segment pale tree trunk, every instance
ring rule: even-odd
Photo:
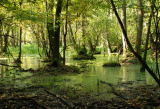
[[[77,53],[78,53],[78,44],[77,46],[76,41],[73,35],[73,31],[71,25],[72,24],[69,24],[70,32],[69,37],[73,45],[73,46]],[[75,33],[75,35],[76,35],[76,34]]]
[[[121,18],[124,28],[126,31],[127,33],[126,19],[126,0],[122,0],[122,5]],[[124,37],[124,35],[122,32],[122,36],[123,48],[123,57],[126,58],[127,56],[126,51],[127,53],[127,46],[126,41]]]
[[[143,14],[142,0],[137,0],[138,7],[139,11],[139,19],[138,24],[137,33],[136,46],[135,44],[136,49],[135,47],[137,53],[140,55],[141,51],[140,53],[141,41],[142,34],[143,26],[143,16],[144,12]]]
[[[85,28],[86,24],[85,26],[85,14],[82,14],[82,45],[84,49],[85,47],[85,37],[86,33]]]
[[[112,52],[111,46],[109,40],[108,35],[107,28],[106,26],[105,31],[106,42],[108,55],[110,55]]]

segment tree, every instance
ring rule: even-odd
[[[67,0],[66,7],[66,16],[65,29],[64,38],[64,42],[63,55],[63,63],[65,66],[65,55],[66,45],[66,41],[67,31],[68,33],[67,28],[68,30],[67,26],[68,22],[67,24],[68,20],[68,4],[69,0]]]
[[[144,15],[143,11],[142,0],[137,0],[138,7],[139,13],[139,18],[137,32],[137,36],[136,43],[135,48],[136,46],[136,51],[139,55],[140,54],[141,42],[142,33],[143,27],[143,13]]]
[[[54,31],[54,23],[53,25],[54,21],[54,18],[52,19],[49,18],[53,16],[52,15],[51,11],[52,13],[52,11],[54,7],[54,1],[52,0],[51,2],[53,3],[48,3],[48,1],[46,0],[46,9],[47,13],[49,13],[51,13],[50,15],[47,14],[47,29],[48,33],[49,45],[49,52],[50,52],[49,56],[53,57],[53,51],[54,53],[53,48],[54,45],[53,44],[55,32]]]
[[[158,84],[160,87],[160,80],[159,75],[157,76],[148,66],[145,61],[143,61],[142,57],[136,52],[134,50],[129,40],[126,32],[122,22],[118,14],[115,6],[113,0],[110,0],[112,7],[113,10],[116,16],[121,28],[126,40],[128,46],[132,52],[138,59],[141,63],[146,69],[155,80]]]
[[[151,4],[151,10],[148,22],[148,25],[146,38],[145,49],[143,58],[144,62],[146,62],[147,52],[148,46],[148,42],[150,33],[151,23],[152,17],[154,13],[155,1],[156,0],[153,0]],[[143,65],[140,70],[140,71],[144,72],[145,71],[145,67]]]
[[[21,63],[21,45],[22,33],[22,23],[20,23],[20,29],[19,42],[19,53],[18,57],[16,61],[17,63]],[[23,1],[22,3],[23,0],[20,1],[22,2],[19,2],[20,7],[20,11],[22,7],[21,8]]]
[[[58,0],[57,5],[56,12],[55,27],[55,32],[53,42],[53,52],[52,50],[53,56],[53,60],[55,60],[57,61],[54,61],[53,66],[58,67],[59,66],[58,62],[59,63],[58,61],[60,61],[59,53],[59,49],[60,35],[60,29],[61,25],[60,27],[61,21],[60,22],[61,14],[63,0]]]
[[[122,6],[121,17],[123,25],[127,33],[126,19],[126,0],[122,0]],[[124,35],[122,32],[122,36],[123,48],[123,57],[126,57],[127,45],[126,41],[124,37]]]

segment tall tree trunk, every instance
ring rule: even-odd
[[[59,53],[59,49],[60,35],[60,19],[61,15],[62,5],[63,0],[58,0],[57,4],[56,13],[55,28],[56,26],[55,31],[55,33],[53,41],[53,47],[54,53],[52,50],[53,54],[53,60],[57,59],[59,61],[60,60]],[[55,65],[57,67],[60,65]]]
[[[44,53],[48,58],[49,56],[49,54],[47,50],[48,49],[46,41],[45,36],[43,29],[43,25],[41,28],[42,40],[42,44]]]
[[[12,40],[12,46],[15,47],[15,29],[12,28],[12,37],[14,37],[10,40]]]
[[[5,42],[3,52],[7,52],[8,44],[8,40],[9,30],[9,26],[7,29],[7,32],[5,36],[4,37],[4,44]]]
[[[151,5],[151,11],[148,23],[147,33],[146,40],[145,48],[143,60],[145,61],[143,62],[146,62],[147,52],[148,47],[148,43],[150,32],[151,25],[151,21],[154,11],[155,4],[155,0],[154,0]],[[143,65],[140,70],[140,71],[145,72],[145,68]]]
[[[141,40],[143,27],[143,13],[144,15],[143,11],[142,0],[137,0],[138,7],[139,11],[139,18],[137,32],[137,36],[136,43],[135,48],[136,46],[136,51],[140,56],[141,51],[140,53],[141,44]]]
[[[82,47],[85,48],[85,40],[86,42],[85,37],[86,33],[85,28],[86,24],[85,23],[85,14],[82,14]]]
[[[19,53],[17,61],[19,64],[21,61],[21,44],[22,32],[22,26],[20,26],[20,34],[19,38],[20,36],[19,43]]]
[[[94,53],[95,49],[93,46],[92,41],[92,39],[90,37],[88,40],[89,51],[92,53]]]
[[[3,34],[2,24],[2,20],[0,18],[0,42],[1,48],[1,52],[3,52],[3,36],[2,38]]]
[[[20,29],[19,33],[20,31],[19,36],[19,52],[18,59],[16,61],[17,63],[21,63],[21,45],[22,33],[22,23],[20,21]],[[21,1],[20,3],[19,1],[20,9],[23,7],[21,7],[22,5],[22,0]]]
[[[53,16],[51,15],[49,16],[48,14],[47,16],[47,29],[48,33],[49,45],[49,56],[53,57],[54,49],[53,51],[54,44],[53,44],[55,32],[54,33],[54,28],[53,19],[49,19],[50,16]],[[52,12],[54,5],[50,3],[47,2],[47,0],[46,1],[46,11],[49,12],[49,11]]]
[[[73,47],[76,51],[78,54],[78,44],[77,46],[76,41],[74,37],[73,32],[71,25],[72,24],[69,24],[70,32],[69,37],[73,45]]]
[[[153,38],[151,33],[149,36],[149,41],[151,45],[152,53],[153,55],[156,50],[156,43],[155,43]]]
[[[105,32],[106,42],[108,54],[110,57],[110,55],[112,52],[112,51],[111,47],[110,42],[108,37],[107,26],[106,24]]]
[[[127,33],[126,19],[126,0],[122,0],[122,6],[121,17],[123,25]],[[126,59],[127,55],[126,56],[127,49],[127,45],[126,41],[124,37],[124,35],[122,32],[122,36],[123,50],[123,57],[125,57]]]
[[[67,0],[66,7],[66,17],[65,28],[64,41],[63,55],[63,63],[65,66],[65,57],[66,43],[66,36],[68,31],[67,30],[68,15],[68,0]]]
[[[147,62],[144,62],[141,56],[136,52],[134,50],[129,40],[126,32],[123,25],[122,21],[121,21],[116,9],[114,4],[113,0],[110,0],[112,7],[113,10],[117,18],[121,28],[123,32],[128,46],[132,52],[138,59],[141,63],[146,69],[155,80],[158,84],[160,87],[160,80],[158,76],[157,78],[157,75],[150,69],[146,63]]]

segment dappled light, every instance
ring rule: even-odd
[[[160,19],[160,9],[159,0],[74,0],[0,0],[0,6],[1,10],[0,15],[0,109],[74,109],[156,109],[160,109],[160,73],[159,69],[160,38]]]

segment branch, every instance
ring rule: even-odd
[[[50,92],[45,89],[44,91],[48,92],[47,93],[56,97],[62,101],[67,105],[71,107],[72,108],[76,107],[71,103],[68,101],[67,101],[64,99],[60,97],[59,96],[59,95],[54,94]]]
[[[0,63],[0,65],[11,67],[21,67],[19,66],[15,66],[4,64]]]
[[[128,99],[126,98],[114,91],[114,90],[113,88],[111,92],[117,96],[126,100]],[[113,87],[113,84],[105,82],[106,81],[100,81],[101,83],[109,85],[111,87]]]

